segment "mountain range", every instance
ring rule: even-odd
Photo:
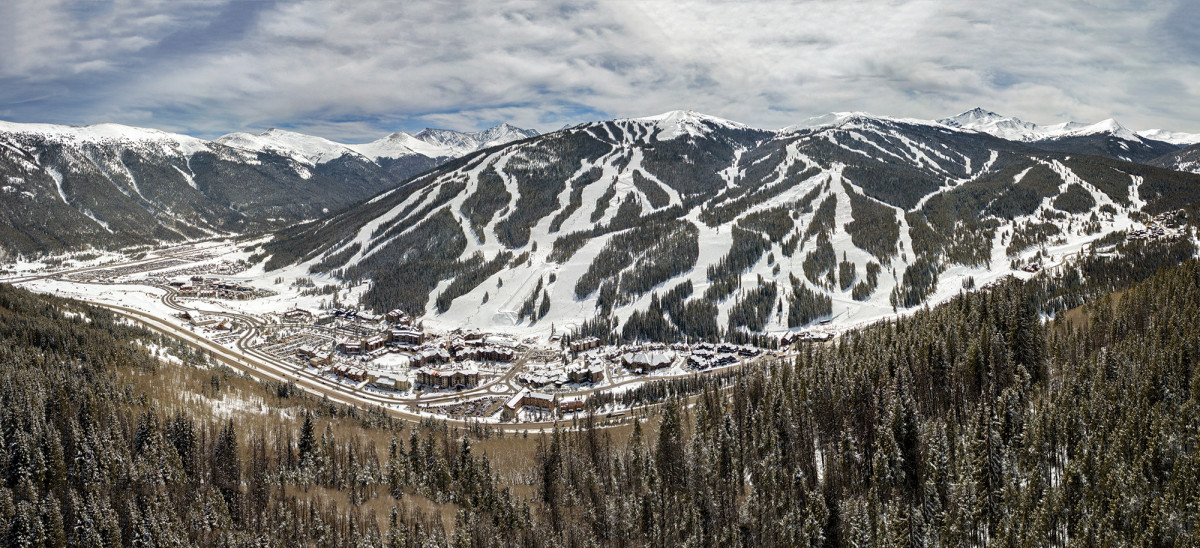
[[[108,248],[192,239],[216,235],[253,233],[273,230],[342,209],[462,154],[538,134],[504,124],[476,134],[429,128],[415,135],[397,132],[372,143],[346,145],[313,136],[273,129],[260,134],[234,133],[211,141],[155,130],[106,123],[81,127],[0,122],[0,254],[29,254],[95,247]]]
[[[733,332],[755,333],[797,327],[832,318],[843,324],[865,321],[952,295],[977,279],[982,283],[1053,259],[1048,254],[1076,252],[1099,240],[1107,245],[1122,239],[1114,234],[1158,214],[1183,208],[1194,213],[1200,194],[1200,175],[1175,170],[1187,149],[1130,132],[1114,122],[1078,127],[1064,123],[1058,133],[978,110],[940,121],[889,118],[858,113],[835,113],[780,130],[763,130],[685,110],[652,117],[589,123],[460,157],[322,221],[288,228],[260,250],[266,268],[368,285],[361,303],[378,311],[397,307],[455,327],[574,327],[644,339],[711,338]]]
[[[280,230],[257,254],[266,269],[366,285],[362,304],[378,310],[399,308],[456,326],[596,326],[660,340],[787,328],[835,317],[840,322],[865,320],[946,297],[973,280],[990,280],[1047,259],[1045,249],[1076,250],[1165,211],[1194,210],[1200,187],[1197,136],[1154,130],[1136,133],[1111,120],[1089,125],[1070,123],[1042,126],[978,109],[936,121],[837,112],[778,130],[766,130],[690,111],[575,125],[543,136],[505,124],[476,134],[439,130],[392,134],[371,143],[351,144],[275,129],[258,134],[236,133],[211,140],[111,124],[82,127],[0,123],[0,213],[7,254],[128,245]]]

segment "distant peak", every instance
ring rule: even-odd
[[[847,124],[859,123],[863,124],[880,123],[900,123],[926,125],[933,123],[928,121],[910,118],[895,118],[876,115],[861,111],[853,112],[834,112],[806,119],[797,124],[783,128],[781,131],[787,133],[805,130],[811,130],[841,127]]]
[[[966,112],[958,115],[960,116],[964,115],[983,116],[999,116],[1001,115],[991,111],[982,107],[976,107]]]
[[[1086,135],[1107,133],[1122,139],[1131,140],[1138,140],[1138,136],[1129,130],[1112,118],[1108,118],[1097,123],[1090,125],[1077,128],[1070,132],[1072,135]]]
[[[690,110],[672,110],[658,115],[636,118],[630,118],[624,120],[646,124],[652,124],[659,129],[657,140],[669,140],[681,135],[688,135],[694,137],[705,135],[713,131],[717,127],[740,129],[745,128],[744,124]]]
[[[735,124],[735,122],[689,109],[670,110],[669,111],[656,115],[633,119],[637,120],[658,122],[665,121],[708,121],[729,124]]]
[[[976,107],[949,118],[938,120],[942,124],[954,127],[962,127],[970,129],[978,129],[978,127],[987,124],[994,124],[1000,122],[1011,122],[1017,124],[1024,124],[1024,122],[1015,118],[1006,117],[995,112],[980,107]]]

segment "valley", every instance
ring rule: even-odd
[[[413,317],[398,308],[381,315],[361,308],[364,285],[346,287],[327,275],[313,276],[299,269],[269,271],[252,261],[261,240],[212,240],[139,251],[133,254],[91,253],[54,257],[9,267],[0,282],[85,301],[108,309],[141,326],[185,342],[218,363],[263,381],[289,383],[306,392],[348,405],[376,407],[393,416],[415,422],[433,418],[461,426],[484,424],[511,431],[543,430],[558,424],[572,424],[585,415],[603,417],[598,426],[622,425],[632,410],[645,402],[634,395],[640,387],[708,376],[720,378],[763,361],[794,358],[805,348],[873,323],[909,315],[919,308],[893,310],[853,300],[837,300],[836,313],[795,328],[767,328],[748,345],[699,338],[688,342],[623,341],[579,334],[584,322],[477,327],[468,318],[459,326],[449,314]],[[1115,230],[1064,236],[1012,257],[994,249],[996,269],[955,268],[943,273],[928,302],[936,303],[967,291],[989,289],[1010,280],[1027,280],[1043,272],[1060,276],[1084,255],[1119,256],[1115,244],[1181,240],[1195,242],[1195,236],[1170,213],[1137,222],[1127,219]],[[750,270],[745,279],[764,275]]]
[[[229,135],[208,143],[173,137],[176,147],[235,147],[239,154],[278,155],[300,174],[345,159],[386,157],[392,149],[431,154],[444,164],[316,221],[301,222],[275,232],[161,242],[114,250],[92,247],[8,263],[0,281],[100,305],[161,334],[179,338],[223,365],[345,404],[376,407],[407,421],[430,419],[524,431],[601,415],[605,424],[621,424],[647,391],[702,377],[721,379],[758,362],[793,358],[806,347],[882,321],[904,317],[962,294],[1040,277],[1086,276],[1087,262],[1131,260],[1143,243],[1195,249],[1200,175],[1129,162],[1129,157],[1094,155],[1096,140],[1118,140],[1117,150],[1187,150],[1180,144],[1149,140],[1116,124],[1037,126],[977,109],[939,122],[839,113],[773,132],[688,111],[585,124],[537,137],[507,125],[474,135],[428,130],[417,135],[395,134],[372,145],[347,145],[283,131]],[[95,133],[130,135],[131,129],[87,128],[85,154],[130,155],[111,151],[121,140],[96,140]],[[1082,154],[1063,153],[1063,148],[1086,141]],[[73,135],[63,128],[40,129],[42,135]]]
[[[352,1],[52,2],[0,2],[0,478],[0,547],[327,548],[955,547],[1200,546],[1200,101],[1200,2],[530,2],[356,2]]]
[[[690,346],[598,349],[598,340],[576,354],[565,352],[560,337],[525,337],[520,343],[508,333],[466,335],[477,343],[473,347],[494,348],[499,344],[510,350],[500,360],[465,359],[462,332],[427,332],[405,320],[406,331],[424,343],[381,346],[382,352],[347,351],[346,344],[356,345],[393,332],[381,318],[363,321],[338,318],[334,323],[328,310],[322,320],[296,305],[308,301],[298,290],[256,298],[219,298],[216,293],[203,296],[181,290],[195,278],[229,280],[221,284],[268,285],[268,281],[249,278],[242,272],[207,275],[231,271],[229,257],[240,253],[235,242],[219,241],[164,248],[132,261],[92,259],[97,265],[48,272],[30,265],[26,274],[0,280],[37,291],[75,298],[110,310],[140,326],[180,340],[201,351],[213,361],[263,381],[291,383],[301,390],[347,405],[376,406],[394,416],[416,422],[432,418],[463,426],[478,422],[511,431],[538,430],[579,419],[585,411],[605,416],[610,425],[621,424],[631,405],[621,401],[621,395],[646,383],[721,372],[757,361],[756,357],[779,357],[785,354],[753,348],[722,345],[696,345],[700,355],[711,356],[713,363],[698,364]],[[442,387],[418,381],[420,374],[465,369],[477,371],[468,383]],[[645,350],[671,356],[669,362],[644,372],[621,357]],[[514,416],[505,416],[505,404],[524,393],[549,400],[542,406],[509,405]],[[583,381],[568,380],[568,370],[598,368]],[[487,404],[467,415],[460,410],[481,401]],[[605,400],[605,404],[583,406],[591,397]],[[440,350],[448,359],[423,360],[423,355],[437,356]],[[457,345],[456,364],[445,351]]]

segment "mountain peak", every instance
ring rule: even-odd
[[[1139,136],[1111,118],[1092,124],[1083,124],[1071,121],[1048,125],[1039,125],[1010,117],[1006,117],[981,108],[974,108],[952,117],[938,120],[942,125],[990,134],[1000,138],[1017,141],[1031,141],[1100,134],[1110,134],[1120,139],[1138,141]]]
[[[659,129],[658,140],[669,140],[681,135],[686,135],[695,137],[706,135],[716,127],[742,129],[748,127],[743,124],[714,116],[701,113],[689,109],[687,110],[674,110],[651,116],[627,119],[636,122],[652,124]]]
[[[232,147],[259,152],[267,151],[286,155],[298,160],[313,164],[318,164],[330,161],[347,154],[356,154],[344,145],[319,137],[277,128],[270,128],[259,134],[241,132],[228,134],[217,138],[216,142]]]
[[[506,122],[479,132],[465,132],[436,128],[426,128],[414,134],[403,132],[394,132],[383,138],[370,143],[348,145],[348,147],[372,159],[387,158],[396,158],[418,154],[432,158],[461,156],[482,149],[538,135],[538,131],[519,128]]]
[[[976,107],[959,115],[961,116],[963,115],[982,116],[995,117],[999,117],[1000,115],[992,111],[984,109],[981,107]]]
[[[876,115],[862,111],[855,111],[851,112],[834,112],[809,118],[797,124],[783,128],[780,132],[787,133],[800,131],[840,127],[848,124],[859,123],[863,124],[878,123],[901,123],[917,125],[932,125],[937,123],[932,121],[910,118],[896,118]]]
[[[996,134],[989,130],[998,128],[1004,130],[999,133],[1006,133],[1005,139],[1017,135],[1024,135],[1023,129],[1031,130],[1037,126],[1016,118],[1004,116],[992,111],[977,107],[952,117],[938,120],[941,124],[952,127],[967,129]]]
[[[206,141],[186,135],[166,132],[158,129],[137,127],[108,122],[82,126],[39,123],[19,123],[0,121],[0,133],[31,135],[58,142],[76,142],[99,143],[107,142],[148,143],[154,146],[167,147],[181,151],[189,155],[206,149]]]
[[[1200,143],[1200,134],[1191,134],[1160,129],[1150,129],[1137,132],[1138,135],[1146,139],[1155,140],[1172,144],[1186,146]]]

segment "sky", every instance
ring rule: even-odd
[[[586,121],[654,115],[668,110],[689,109],[763,128],[781,128],[830,111],[862,111],[891,116],[936,119],[979,107],[1042,124],[1115,118],[1129,128],[1200,132],[1200,41],[1200,2],[1124,0],[814,0],[798,2],[510,0],[432,2],[428,1],[330,0],[276,2],[268,0],[5,0],[0,11],[0,120],[81,125],[111,121],[211,138],[230,132],[285,128],[345,142],[367,142],[392,132],[434,127],[474,131],[504,122],[545,132]]]

